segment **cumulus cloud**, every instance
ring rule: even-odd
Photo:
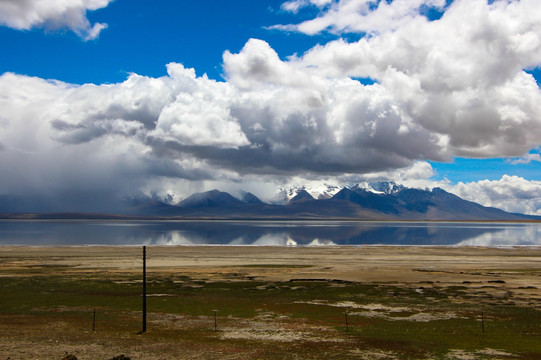
[[[149,193],[172,193],[179,197],[219,184],[235,184],[239,187],[286,182],[292,178],[383,179],[407,180],[412,184],[422,184],[434,173],[427,160],[444,161],[456,157],[520,157],[537,147],[541,138],[541,94],[534,77],[522,70],[541,65],[541,8],[532,1],[456,1],[447,7],[439,20],[431,21],[420,15],[422,6],[444,6],[439,1],[379,2],[377,6],[369,6],[369,2],[349,1],[291,1],[289,5],[320,6],[324,17],[347,6],[361,6],[352,14],[367,16],[390,14],[374,24],[395,24],[374,27],[375,31],[355,42],[338,40],[313,48],[305,54],[284,59],[266,42],[251,38],[239,53],[224,51],[223,62],[225,81],[214,81],[178,64],[168,64],[166,77],[154,78],[132,74],[124,82],[104,85],[75,85],[8,73],[0,76],[0,167],[10,169],[10,175],[0,178],[0,193],[77,191],[78,187],[89,192],[144,190]],[[374,85],[363,85],[357,77],[368,77],[378,80]],[[334,31],[365,31],[331,24]]]
[[[66,28],[74,32],[85,41],[96,39],[102,30],[107,28],[107,24],[101,23],[91,24],[86,16],[86,12],[106,7],[112,0],[66,0],[62,1],[52,0],[2,0],[0,3],[0,24],[12,28],[20,30],[27,30],[37,27],[44,27],[50,29],[59,29]]]
[[[535,181],[527,180],[521,177],[505,175],[500,180],[483,180],[478,182],[462,183],[452,186],[448,186],[447,190],[451,191],[457,195],[464,198],[484,205],[499,208],[511,212],[515,212],[536,215],[541,215],[541,181]]]
[[[0,179],[0,194],[13,194],[34,196],[55,195],[67,202],[70,196],[91,197],[102,193],[102,198],[123,196],[150,187],[159,186],[164,179],[177,179],[179,184],[183,181],[199,181],[214,177],[201,160],[188,156],[165,156],[151,146],[152,140],[160,136],[161,114],[170,106],[175,106],[176,100],[187,101],[182,95],[190,92],[193,72],[172,64],[169,76],[157,80],[132,74],[124,83],[98,86],[89,84],[80,86],[7,73],[0,77],[0,102],[5,116],[0,133],[0,143],[4,144],[0,152],[0,164],[3,169],[9,169],[9,175]],[[224,118],[222,127],[217,123],[208,124],[208,129],[198,124],[198,134],[193,134],[189,141],[212,145],[218,148],[230,146],[244,142],[242,133],[235,133],[235,127]],[[183,144],[186,138],[171,132],[163,141]],[[216,136],[216,130],[233,127],[231,138]],[[204,122],[207,114],[203,111],[199,117]],[[194,106],[199,106],[194,94]],[[170,121],[172,114],[165,120]]]
[[[292,0],[290,1],[284,2],[281,6],[282,9],[289,12],[296,13],[303,8],[311,6],[316,6],[320,8],[322,8],[332,2],[332,0]]]
[[[454,1],[439,20],[431,21],[419,16],[412,19],[398,28],[351,43],[339,40],[314,48],[298,60],[302,65],[331,77],[370,77],[377,80],[405,113],[412,121],[438,137],[441,144],[450,156],[486,157],[503,156],[517,157],[537,146],[539,137],[540,93],[534,78],[523,70],[541,64],[541,24],[538,20],[541,10],[534,1],[497,1],[489,4],[485,1]]]
[[[441,10],[445,7],[446,0],[395,0],[391,2],[385,1],[361,0],[341,0],[335,1],[327,0],[292,0],[281,5],[284,10],[296,13],[303,8],[310,6],[316,6],[320,8],[329,7],[326,11],[314,19],[308,20],[298,24],[276,25],[271,28],[298,32],[313,35],[326,31],[338,34],[346,32],[369,33],[378,33],[396,29],[406,24],[415,18],[420,16],[420,10],[434,9]]]

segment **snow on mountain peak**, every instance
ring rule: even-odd
[[[383,181],[381,182],[365,182],[356,184],[347,187],[352,190],[359,189],[363,190],[377,194],[388,194],[386,195],[394,194],[406,188],[403,185],[397,184],[393,181]]]
[[[284,204],[288,203],[302,191],[306,191],[316,200],[330,199],[341,190],[345,188],[352,190],[358,189],[377,194],[386,194],[388,195],[397,193],[406,188],[402,185],[398,184],[393,181],[383,181],[381,182],[364,182],[346,185],[340,185],[325,183],[311,183],[304,185],[295,185],[288,187],[280,187],[274,199],[271,203],[278,204]]]
[[[315,199],[327,199],[331,198],[343,188],[343,187],[335,185],[324,183],[319,184],[299,185],[295,185],[291,187],[287,188],[281,187],[278,192],[277,201],[275,202],[282,203],[288,203],[303,190],[307,192]]]

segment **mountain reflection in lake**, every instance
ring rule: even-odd
[[[503,246],[541,246],[541,223],[478,223],[456,222],[386,222],[284,221],[117,221],[73,221],[0,221],[0,245],[236,245],[267,246],[314,246],[337,245],[414,245]]]

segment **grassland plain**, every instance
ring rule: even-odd
[[[541,359],[541,248],[513,248],[507,249],[428,247],[329,247],[307,248],[259,247],[148,247],[147,333],[141,334],[141,247],[2,247],[0,258],[0,359],[61,359],[69,353],[80,359],[110,359],[122,353],[133,359],[485,359]]]

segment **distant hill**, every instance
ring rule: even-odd
[[[194,194],[179,203],[179,206],[183,208],[225,207],[234,207],[239,206],[242,202],[234,197],[227,193],[216,190],[212,190],[207,192]]]
[[[139,194],[134,197],[126,198],[110,214],[90,214],[86,212],[54,214],[48,213],[29,215],[23,212],[24,206],[14,198],[9,198],[0,209],[4,218],[24,217],[39,218],[71,217],[80,218],[83,213],[90,217],[102,218],[113,217],[123,218],[128,217],[137,217],[192,219],[277,219],[286,220],[303,219],[368,220],[467,221],[504,221],[541,220],[541,217],[510,213],[465,200],[440,188],[429,190],[408,188],[391,182],[355,185],[339,189],[332,189],[333,196],[329,198],[328,186],[322,190],[327,194],[316,198],[303,187],[291,191],[283,204],[267,204],[251,193],[244,193],[238,198],[226,192],[215,190],[193,194],[176,205],[171,204]],[[11,206],[15,211],[10,211]]]
[[[251,204],[263,204],[263,203],[258,197],[253,194],[249,192],[244,192],[240,200],[246,203]]]

